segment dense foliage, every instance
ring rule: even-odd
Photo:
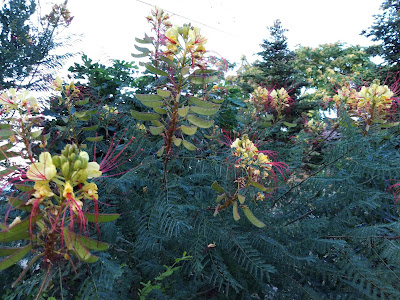
[[[322,45],[316,48],[301,47],[294,52],[289,51],[280,23],[275,23],[271,33],[275,41],[266,40],[262,60],[252,64],[244,63],[236,76],[225,78],[226,63],[223,59],[208,54],[207,41],[198,28],[188,24],[172,26],[169,15],[156,7],[147,18],[152,32],[137,40],[135,55],[145,71],[139,74],[135,63],[114,60],[109,67],[85,57],[69,69],[78,82],[64,82],[57,77],[52,83],[53,93],[45,108],[25,92],[10,88],[1,92],[0,149],[1,179],[0,214],[2,218],[0,237],[0,294],[2,299],[400,299],[399,241],[400,231],[398,199],[400,173],[398,88],[379,81],[378,68],[363,48],[338,44]],[[322,113],[328,107],[335,111],[336,117],[326,118]],[[306,81],[309,88],[292,92]]]

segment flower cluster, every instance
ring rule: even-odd
[[[39,162],[31,164],[26,173],[27,178],[35,182],[33,197],[25,205],[32,205],[36,207],[46,200],[46,204],[59,213],[65,214],[68,207],[72,213],[78,214],[79,219],[85,223],[82,213],[83,199],[97,201],[98,199],[96,184],[87,182],[88,179],[98,177],[102,175],[99,165],[95,162],[89,162],[89,157],[88,153],[84,151],[80,151],[76,145],[67,145],[60,156],[53,156],[48,152],[44,152],[39,155]],[[50,182],[54,183],[56,188],[51,189]],[[56,200],[55,204],[52,200]]]
[[[163,12],[165,11],[157,7],[155,7],[155,9],[151,11],[151,15],[147,16],[146,18],[152,25],[154,30],[164,30],[167,28],[171,27],[172,25],[169,20],[170,16],[166,13]]]
[[[270,90],[258,86],[251,95],[249,102],[253,104],[258,112],[263,111],[270,108],[276,111],[278,115],[278,117],[281,116],[285,109],[289,107],[292,100],[289,95],[287,91],[283,88]]]
[[[308,132],[312,132],[316,134],[320,134],[321,133],[325,130],[326,126],[326,123],[320,121],[314,120],[316,119],[312,119],[305,122],[305,130]]]
[[[269,157],[269,156],[259,151],[252,141],[249,139],[247,134],[243,134],[242,139],[237,138],[231,145],[232,151],[232,155],[239,158],[239,160],[235,166],[237,168],[241,168],[246,170],[253,181],[257,181],[258,177],[264,179],[268,177],[272,168],[272,162]]]
[[[17,93],[15,89],[14,88],[10,88],[7,92],[1,94],[0,97],[0,103],[2,106],[2,111],[9,112],[12,110],[19,110],[23,108],[27,110],[32,110],[36,112],[40,109],[39,108],[37,100],[33,97],[27,97],[28,95],[28,91],[24,91],[21,93]]]
[[[192,61],[192,65],[194,65],[202,59],[203,55],[206,51],[204,45],[208,41],[200,33],[200,29],[186,24],[181,27],[176,25],[168,29],[165,34],[166,40],[167,38],[166,45],[167,49],[163,54],[172,60],[175,56],[183,55],[181,56],[185,59],[186,53],[190,53]]]
[[[380,121],[386,121],[393,103],[393,98],[394,94],[387,85],[380,85],[379,81],[375,80],[369,87],[363,86],[357,93],[357,90],[347,87],[342,87],[332,99],[338,108],[341,106],[348,110],[352,115],[359,118],[368,126]]]

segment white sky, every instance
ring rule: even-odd
[[[134,37],[142,38],[145,32],[149,33],[150,27],[145,18],[150,12],[152,6],[156,5],[168,11],[172,17],[171,22],[179,25],[190,22],[194,25],[200,27],[203,35],[208,39],[206,49],[215,52],[231,61],[239,62],[242,55],[246,55],[249,61],[257,59],[256,53],[261,50],[260,45],[263,39],[267,38],[269,33],[267,26],[272,26],[275,19],[280,19],[284,28],[289,29],[287,35],[290,48],[294,49],[298,45],[314,47],[324,43],[332,43],[339,41],[354,45],[359,44],[365,46],[371,44],[370,40],[359,35],[362,30],[368,28],[373,22],[373,14],[380,13],[379,8],[383,0],[246,0],[242,1],[236,0],[166,0],[68,0],[68,6],[74,19],[67,33],[83,34],[81,42],[76,45],[76,49],[85,53],[92,59],[105,62],[109,59],[115,59],[134,60],[130,55],[134,50]],[[80,61],[79,55],[76,60]]]

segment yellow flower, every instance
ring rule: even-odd
[[[54,194],[51,190],[47,182],[36,182],[34,186],[35,191],[36,192],[32,195],[36,198],[50,197],[54,196]]]
[[[101,176],[102,174],[103,173],[99,170],[100,168],[100,166],[95,162],[90,162],[89,164],[88,162],[87,170],[88,174],[88,178],[96,178]]]
[[[65,184],[64,188],[63,195],[64,198],[68,198],[69,195],[71,197],[74,198],[73,188],[68,180]]]
[[[94,197],[97,201],[98,199],[98,194],[97,189],[98,189],[96,184],[94,183],[87,183],[82,187],[82,191],[84,194],[84,198],[87,199],[92,200]]]
[[[86,169],[87,171],[87,178],[96,178],[101,176],[102,174],[101,170],[100,172],[100,167],[97,162],[89,162],[87,165]],[[79,156],[87,161],[89,161],[89,156],[87,152],[83,151],[82,150],[79,154]]]
[[[35,163],[32,164],[29,168],[26,174],[26,176],[30,179],[34,181],[49,181],[56,176],[57,172],[56,168],[53,164],[51,154],[48,152],[42,152],[39,157],[39,162]]]

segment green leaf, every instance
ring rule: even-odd
[[[86,116],[86,111],[80,112],[76,111],[74,114],[74,116],[78,118],[82,118]]]
[[[157,120],[160,118],[160,115],[155,113],[141,112],[139,112],[132,110],[131,109],[131,113],[132,117],[138,120],[146,121]]]
[[[182,143],[182,139],[181,138],[177,138],[174,136],[173,135],[172,140],[175,145],[175,146],[180,147],[181,143]]]
[[[99,136],[95,137],[87,137],[86,140],[92,142],[98,142],[102,140],[103,140],[103,136]]]
[[[235,221],[237,221],[241,218],[240,217],[238,210],[238,203],[236,200],[233,204],[233,217]]]
[[[131,56],[135,58],[141,58],[149,56],[148,55],[148,53],[143,53],[137,54],[131,53]]]
[[[176,69],[177,67],[175,63],[173,61],[168,58],[164,56],[160,56],[159,59],[164,62],[168,64],[171,68]]]
[[[161,114],[165,114],[167,113],[166,109],[165,109],[158,107],[153,107],[153,110],[158,113]]]
[[[209,128],[213,126],[214,124],[214,120],[205,120],[198,117],[194,115],[188,115],[187,118],[188,121],[194,125],[201,128]]]
[[[297,126],[297,124],[287,122],[283,122],[284,125],[288,127],[291,127],[292,128]]]
[[[32,226],[39,220],[42,218],[42,215],[38,215],[34,217],[31,217],[33,218],[28,217],[19,223],[16,224],[4,230],[0,231],[0,242],[8,242],[27,238],[31,234],[29,234],[28,230],[30,226],[30,218],[32,222]]]
[[[96,215],[95,213],[84,213],[84,215],[88,222],[97,223],[101,223],[110,222],[115,220],[119,218],[120,214],[100,214]]]
[[[76,105],[81,106],[82,106],[88,103],[89,101],[89,100],[87,97],[86,99],[80,100],[75,102]]]
[[[152,40],[150,38],[146,37],[143,39],[135,38],[135,41],[142,44],[151,44],[152,42]]]
[[[251,185],[256,188],[262,191],[267,191],[267,188],[266,188],[262,185],[258,183],[253,181],[249,181],[250,185]]]
[[[157,89],[157,94],[162,97],[165,98],[169,97],[171,96],[171,92],[167,90]]]
[[[32,205],[26,205],[26,202],[20,199],[21,198],[13,197],[9,197],[8,200],[9,202],[14,208],[19,209],[25,211],[31,211],[32,209]]]
[[[217,196],[217,201],[216,199],[217,203],[226,198],[226,194],[224,193],[222,194],[221,194]]]
[[[68,227],[64,227],[64,234],[67,230],[68,232],[69,238],[69,242],[76,240],[80,243],[85,247],[90,250],[100,251],[104,251],[108,249],[109,245],[106,243],[92,239],[86,236],[81,235],[73,232],[68,229]]]
[[[146,69],[148,69],[151,73],[156,74],[162,76],[168,77],[168,73],[166,73],[166,72],[156,68],[149,64],[145,64]]]
[[[251,211],[248,206],[244,205],[240,205],[245,215],[250,222],[255,226],[259,228],[262,228],[266,226],[266,225],[255,217]]]
[[[206,77],[202,76],[190,76],[190,81],[195,84],[206,84],[214,82],[218,80],[218,77],[214,75],[215,76],[210,76]]]
[[[189,135],[194,135],[196,132],[198,127],[194,126],[189,126],[181,125],[181,130],[184,134]]]
[[[220,193],[224,193],[224,189],[216,182],[218,181],[214,181],[212,185],[211,184],[212,189],[213,189],[218,192]]]
[[[149,49],[144,47],[140,47],[136,45],[133,46],[139,51],[143,53],[147,53],[146,54],[150,53],[150,50]]]
[[[194,151],[198,148],[196,146],[191,143],[186,141],[187,140],[182,140],[182,143],[184,147],[190,151]]]
[[[239,194],[237,196],[240,203],[241,204],[243,204],[245,201],[245,197]]]
[[[15,247],[17,248],[11,247],[0,247],[0,257],[8,256],[13,253],[21,249],[20,247]]]
[[[218,108],[219,110],[220,105],[218,105],[208,101],[202,100],[196,97],[191,97],[187,100],[193,104],[201,107],[210,108]]]
[[[160,157],[163,155],[165,148],[165,146],[162,146],[157,152],[157,156]]]
[[[188,114],[189,110],[189,107],[183,107],[178,109],[178,114],[180,117],[184,117]]]
[[[30,133],[31,137],[34,138],[34,139],[39,137],[39,135],[40,137],[43,131],[43,129],[39,129],[41,130],[35,131]]]
[[[155,108],[156,108],[160,107],[164,105],[164,102],[162,101],[144,101],[146,102],[142,102],[142,104],[148,107]]]
[[[65,227],[63,231],[64,231],[64,239],[65,243],[67,246],[68,250],[81,260],[88,263],[93,263],[97,261],[98,257],[91,254],[89,250],[82,242],[79,238],[77,238],[73,232],[69,231],[67,227]]]
[[[149,128],[152,135],[158,135],[162,133],[164,131],[164,127],[160,127],[150,126]]]
[[[29,244],[24,247],[18,248],[19,250],[16,251],[11,254],[2,260],[0,262],[0,270],[3,270],[13,265],[19,261],[28,254],[31,249],[32,249],[32,245],[30,244]]]
[[[144,102],[151,101],[162,101],[163,99],[160,95],[156,95],[140,94],[136,94],[135,96],[139,101],[143,103]]]
[[[82,130],[85,131],[93,131],[97,129],[98,127],[98,125],[92,125],[94,126],[87,127],[83,127]]]
[[[160,127],[164,125],[159,121],[157,120],[151,120],[151,123],[157,127]]]
[[[8,139],[11,135],[12,137],[13,132],[12,134],[12,130],[8,129],[1,129],[0,132],[0,138],[4,139]]]
[[[201,115],[205,115],[209,116],[213,115],[217,113],[219,109],[219,107],[215,108],[208,108],[197,106],[191,106],[190,109],[190,111]]]
[[[19,184],[15,184],[14,186],[18,189],[23,192],[30,192],[34,190],[34,188],[32,186]]]

